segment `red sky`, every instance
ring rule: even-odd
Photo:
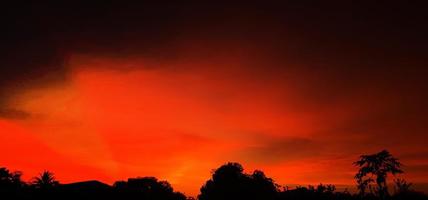
[[[428,117],[428,95],[426,51],[428,30],[423,16],[426,12],[423,5],[404,6],[400,3],[385,5],[381,4],[337,3],[308,6],[303,2],[280,4],[170,4],[88,3],[83,6],[76,4],[65,5],[31,4],[7,9],[4,40],[0,56],[0,142],[0,166],[23,171],[26,181],[45,169],[53,171],[61,182],[97,179],[107,183],[138,176],[155,176],[162,180],[168,180],[176,190],[195,196],[200,187],[209,177],[212,170],[229,161],[240,162],[248,172],[259,168],[280,184],[311,184],[326,183],[352,185],[356,169],[352,165],[359,155],[373,153],[387,149],[405,164],[405,178],[417,186],[428,183],[428,148],[426,144]]]
[[[332,97],[317,93],[317,89],[325,87],[320,79],[329,76],[321,71],[306,71],[302,68],[290,67],[290,70],[264,76],[241,56],[226,57],[219,55],[214,58],[189,60],[183,59],[163,62],[138,58],[113,58],[88,55],[71,55],[68,64],[70,71],[66,82],[40,87],[32,87],[10,98],[12,106],[32,115],[22,119],[1,119],[2,141],[9,141],[0,147],[1,152],[11,152],[2,157],[2,163],[12,169],[23,170],[27,179],[44,169],[54,170],[59,180],[67,182],[89,179],[97,179],[110,183],[116,180],[139,176],[153,176],[170,181],[175,189],[193,195],[197,194],[199,188],[210,176],[211,170],[229,161],[241,162],[248,171],[260,168],[280,184],[316,184],[320,182],[352,185],[355,170],[351,163],[361,154],[375,152],[384,148],[388,149],[408,166],[406,177],[413,182],[425,182],[428,177],[427,171],[422,171],[428,164],[428,158],[420,153],[428,150],[423,144],[423,134],[406,135],[405,130],[425,132],[418,122],[408,121],[396,125],[396,119],[388,117],[401,102],[401,98],[394,98],[394,91],[385,91],[378,87],[359,87],[351,92],[341,90],[338,85],[334,92],[327,91]],[[118,65],[130,70],[115,70]]]

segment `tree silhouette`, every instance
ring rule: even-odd
[[[403,172],[401,169],[401,163],[386,150],[384,150],[378,153],[369,155],[361,155],[359,160],[353,163],[358,166],[359,170],[355,176],[359,189],[361,194],[364,196],[366,188],[370,185],[371,182],[376,182],[377,186],[376,190],[378,194],[381,199],[385,199],[385,197],[389,195],[388,191],[387,182],[387,175],[390,174],[395,175]]]
[[[43,189],[47,189],[52,188],[59,185],[59,183],[56,179],[53,173],[49,171],[45,170],[36,177],[34,177],[32,184],[35,188]]]
[[[251,175],[243,173],[243,167],[238,163],[227,163],[219,168],[213,173],[212,178],[206,182],[204,186],[200,189],[201,193],[198,197],[199,200],[228,200],[241,199],[254,200],[263,199],[265,200],[274,199],[278,191],[276,186],[272,179],[266,177],[263,172],[257,170]]]
[[[6,198],[12,199],[21,198],[23,194],[23,190],[26,185],[21,179],[22,173],[18,171],[12,172],[11,172],[6,168],[0,168],[0,199],[8,199]]]
[[[19,187],[23,184],[24,184],[21,180],[22,173],[18,171],[12,172],[11,172],[6,168],[0,168],[0,185],[2,188],[8,186],[14,186]]]
[[[174,192],[170,184],[166,181],[159,181],[154,177],[145,177],[141,178],[129,178],[127,182],[125,181],[118,181],[114,183],[113,187],[116,192],[116,194],[119,198],[126,199],[132,199],[132,197],[141,197],[142,199],[153,200],[186,200],[186,196],[178,192]]]
[[[386,151],[371,155],[364,155],[354,164],[360,167],[356,177],[358,183],[367,183],[363,189],[369,188],[380,180],[384,181],[376,185],[382,189],[377,188],[376,192],[382,191],[386,193],[380,194],[369,193],[365,195],[352,194],[347,191],[336,191],[336,186],[327,184],[311,185],[306,187],[298,186],[293,189],[289,187],[280,187],[260,170],[256,170],[252,173],[245,173],[243,167],[238,163],[228,163],[213,171],[212,176],[201,188],[197,200],[260,200],[379,200],[383,199],[394,200],[428,200],[427,196],[423,193],[410,189],[411,184],[401,179],[395,179],[395,192],[391,195],[387,194],[386,179],[388,174],[402,173],[398,160]],[[114,199],[129,200],[133,199],[154,200],[196,200],[192,197],[187,198],[184,194],[174,191],[171,185],[166,181],[160,181],[154,177],[130,178],[126,181],[116,181],[113,186],[94,180],[63,184],[59,184],[52,172],[44,171],[34,178],[30,187],[21,180],[21,172],[11,172],[5,168],[0,168],[0,199],[23,199],[27,200],[38,199],[71,199]]]

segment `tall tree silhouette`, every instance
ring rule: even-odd
[[[364,195],[365,190],[371,182],[376,182],[377,186],[376,190],[378,194],[381,199],[385,199],[389,195],[388,191],[387,182],[387,175],[390,174],[394,175],[399,174],[404,172],[401,169],[401,163],[386,150],[384,150],[378,153],[369,155],[361,155],[359,160],[353,163],[358,166],[359,170],[355,176],[359,189],[361,194]]]
[[[49,171],[45,170],[36,177],[34,177],[34,179],[32,183],[33,186],[40,189],[47,189],[52,188],[59,185],[59,183],[56,179],[53,173]]]

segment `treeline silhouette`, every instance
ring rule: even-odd
[[[404,179],[395,178],[393,193],[387,185],[388,176],[394,177],[398,174],[404,173],[401,167],[401,163],[386,150],[370,155],[363,155],[353,164],[360,168],[355,176],[358,192],[352,194],[346,190],[341,192],[337,191],[335,185],[299,186],[293,189],[277,184],[260,170],[256,170],[252,173],[245,173],[243,167],[238,163],[227,163],[214,171],[211,178],[201,188],[197,199],[204,200],[329,200],[428,200],[426,195],[411,188],[411,183],[407,183]],[[12,172],[5,168],[0,168],[0,199],[120,199],[126,200],[130,199],[153,200],[190,200],[194,197],[187,197],[182,193],[174,191],[171,185],[165,181],[160,181],[154,177],[146,177],[130,178],[126,181],[117,181],[112,186],[96,181],[89,181],[66,184],[59,183],[52,172],[44,171],[29,182],[25,182],[21,180],[22,173],[18,171]]]

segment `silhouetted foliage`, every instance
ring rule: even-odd
[[[22,196],[24,191],[23,191],[26,186],[26,185],[21,179],[22,173],[18,171],[12,172],[11,172],[6,168],[0,168],[0,198],[3,197],[12,197],[16,198]]]
[[[350,200],[355,198],[356,197],[347,192],[340,193],[336,192],[336,187],[333,185],[328,184],[328,185],[319,184],[318,186],[314,186],[310,185],[307,187],[298,186],[297,188],[293,190],[287,189],[289,190],[284,190],[279,193],[279,195],[278,199],[283,200],[335,200],[333,199],[342,200]]]
[[[359,160],[353,164],[360,168],[355,177],[357,181],[358,187],[362,196],[364,196],[368,187],[369,187],[370,183],[375,182],[378,186],[374,189],[381,199],[383,199],[389,195],[387,183],[387,175],[390,174],[394,175],[399,174],[404,172],[401,169],[401,163],[386,150],[384,150],[378,153],[369,155],[362,155]]]
[[[278,191],[277,187],[272,179],[266,177],[262,171],[255,170],[252,174],[245,174],[241,165],[237,163],[228,163],[215,170],[212,176],[212,179],[207,181],[205,185],[200,189],[201,193],[198,198],[201,200],[216,200],[221,199],[225,200],[240,199],[246,199],[250,200],[254,199],[275,199],[276,195]]]
[[[407,181],[403,179],[398,178],[394,180],[395,185],[395,189],[396,193],[403,193],[408,192],[412,189],[409,188],[412,186],[412,183],[408,183]]]
[[[143,178],[131,178],[127,181],[120,181],[116,182],[113,186],[115,196],[119,198],[131,199],[133,197],[141,197],[142,199],[153,200],[187,200],[184,194],[178,192],[174,192],[173,189],[169,183],[165,181],[159,181],[153,177],[145,177]]]
[[[55,187],[59,185],[59,183],[56,179],[53,173],[49,171],[45,170],[36,177],[34,177],[32,184],[35,188],[44,189],[50,189]]]
[[[372,189],[370,183],[381,180],[382,187],[386,187],[386,174],[392,174],[403,173],[400,168],[401,164],[386,151],[377,154],[361,156],[360,160],[356,162],[360,169],[356,176],[358,185],[369,179],[376,178],[364,187],[365,194],[352,194],[347,191],[338,192],[335,186],[328,184],[310,185],[306,187],[300,186],[293,189],[287,186],[279,186],[272,179],[268,177],[261,170],[256,170],[252,173],[245,173],[243,167],[238,163],[228,163],[213,171],[212,176],[200,189],[199,200],[323,200],[380,200],[384,199],[393,200],[428,200],[426,195],[411,188],[412,184],[400,178],[395,179],[395,193],[388,195],[380,196],[377,188]],[[44,171],[27,184],[21,180],[22,172],[11,172],[5,168],[0,168],[0,199],[23,199],[27,200],[38,199],[64,199],[68,200],[81,199],[105,199],[132,200],[136,199],[147,200],[195,200],[195,198],[187,197],[182,193],[174,191],[171,185],[165,181],[160,181],[154,177],[130,178],[126,181],[117,181],[111,186],[98,181],[88,181],[65,184],[59,184],[52,172]]]
[[[1,188],[20,188],[24,184],[21,180],[22,173],[18,171],[12,172],[11,172],[6,168],[0,168],[0,184]]]

